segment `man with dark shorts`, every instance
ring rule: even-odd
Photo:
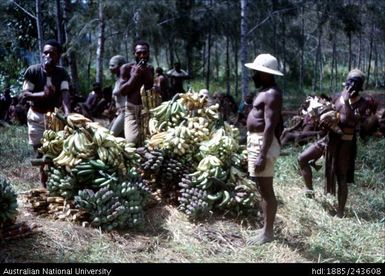
[[[248,242],[252,244],[261,244],[272,241],[274,238],[273,228],[277,207],[277,203],[273,187],[274,165],[276,160],[280,153],[280,143],[279,138],[282,132],[283,126],[282,113],[282,93],[275,82],[274,75],[284,76],[278,69],[278,63],[276,58],[269,54],[261,54],[256,57],[253,63],[248,63],[244,66],[254,70],[253,79],[256,88],[262,87],[253,101],[253,106],[247,117],[247,128],[248,132],[247,136],[248,168],[250,177],[255,181],[259,188],[262,199],[261,205],[264,218],[264,223],[263,228],[259,230],[259,234]]]
[[[119,92],[122,96],[126,96],[125,120],[124,127],[125,139],[130,143],[134,143],[138,146],[142,145],[144,139],[142,131],[141,123],[142,101],[140,92],[142,85],[146,91],[153,87],[154,79],[154,67],[148,64],[150,53],[150,47],[148,43],[142,41],[135,43],[133,50],[134,49],[135,63],[125,64],[121,66],[120,75],[120,79],[121,79]]]
[[[357,69],[354,69],[349,72],[342,92],[340,96],[336,98],[334,103],[335,108],[339,115],[339,126],[343,132],[342,135],[330,131],[328,135],[328,140],[326,154],[326,182],[325,193],[336,194],[336,182],[338,187],[337,196],[338,201],[337,216],[343,218],[348,192],[348,183],[354,182],[354,169],[356,154],[356,146],[357,131],[360,123],[365,123],[365,121],[371,113],[370,103],[365,98],[360,96],[359,92],[362,90],[365,78],[364,73]]]
[[[49,112],[53,112],[55,107],[62,107],[65,114],[70,113],[70,100],[69,87],[70,79],[68,74],[64,68],[57,66],[62,52],[62,47],[56,40],[49,40],[44,44],[42,58],[42,64],[31,65],[26,71],[24,75],[23,92],[22,96],[26,100],[30,102],[30,106],[27,116],[29,142],[37,154],[37,158],[42,156],[36,151],[41,145],[41,140],[45,127],[45,113]],[[44,187],[46,178],[41,167],[41,180]]]

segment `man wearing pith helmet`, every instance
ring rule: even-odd
[[[282,132],[283,126],[283,122],[281,113],[282,107],[282,92],[277,85],[275,81],[275,76],[283,76],[278,67],[278,62],[276,58],[269,54],[260,54],[255,59],[253,63],[246,63],[245,66],[253,70],[252,78],[256,87],[261,89],[254,99],[252,108],[247,117],[247,131],[248,170],[250,176],[259,188],[262,199],[261,205],[264,219],[263,224],[263,228],[259,230],[258,235],[247,242],[253,244],[261,244],[272,241],[274,238],[273,228],[277,207],[277,203],[273,187],[274,165],[276,160],[280,153],[280,143],[279,138]]]

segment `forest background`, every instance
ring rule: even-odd
[[[384,87],[385,63],[385,1],[364,0],[254,0],[157,0],[135,1],[115,0],[111,1],[95,0],[10,0],[1,2],[0,9],[3,23],[0,32],[0,88],[11,86],[13,94],[19,94],[24,70],[28,65],[39,62],[43,41],[54,37],[64,45],[65,50],[61,63],[69,71],[75,90],[83,94],[88,93],[93,82],[97,81],[106,86],[112,84],[113,78],[108,71],[108,61],[113,55],[120,54],[132,60],[132,44],[139,39],[147,41],[151,44],[151,64],[170,70],[174,62],[180,61],[193,78],[187,84],[196,90],[205,87],[212,92],[221,91],[238,99],[252,89],[248,70],[242,64],[252,61],[258,53],[270,53],[278,58],[285,76],[278,79],[287,96],[305,95],[311,93],[324,93],[331,94],[339,91],[348,71],[357,66],[367,75],[366,89]]]
[[[61,63],[70,73],[75,90],[83,95],[89,92],[92,83],[99,80],[106,87],[114,82],[108,70],[108,61],[113,55],[120,54],[132,59],[132,43],[141,38],[151,44],[151,63],[169,70],[175,61],[180,61],[193,78],[186,84],[197,90],[206,86],[212,94],[218,90],[239,99],[253,89],[244,63],[253,61],[257,54],[267,52],[277,57],[286,76],[276,79],[284,90],[286,108],[290,105],[298,107],[306,95],[313,93],[331,94],[339,91],[348,71],[356,66],[366,73],[366,89],[383,97],[385,60],[385,1],[301,0],[156,0],[137,1],[119,0],[101,1],[79,0],[1,0],[0,5],[2,24],[0,30],[0,91],[10,85],[13,94],[20,93],[23,74],[28,65],[39,62],[43,40],[55,38],[64,44],[65,51]],[[285,262],[310,263],[335,262],[384,263],[385,181],[385,142],[383,138],[372,137],[369,141],[359,141],[356,168],[357,181],[350,187],[346,218],[339,219],[329,215],[336,207],[336,198],[323,193],[324,178],[322,170],[314,173],[315,201],[303,195],[303,180],[298,173],[297,156],[306,146],[289,146],[278,160],[275,187],[278,203],[275,241],[264,246],[251,246],[245,242],[255,236],[261,224],[261,218],[233,217],[223,214],[213,215],[202,221],[192,222],[174,207],[163,203],[148,211],[144,230],[105,233],[93,228],[84,228],[66,221],[57,221],[29,214],[22,204],[18,220],[39,225],[39,232],[29,238],[0,242],[0,263],[25,262],[250,262]],[[0,131],[0,147],[0,173],[9,179],[19,194],[39,186],[39,171],[30,165],[32,149],[27,143],[27,127],[11,126]]]

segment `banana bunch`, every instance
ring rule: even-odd
[[[119,143],[122,149],[124,149],[123,152],[124,162],[126,169],[129,168],[139,168],[140,166],[141,157],[139,153],[138,154],[137,149],[133,143],[127,143],[126,139],[121,138],[125,141],[120,141]],[[125,173],[123,172],[122,172],[123,174]]]
[[[256,189],[256,185],[250,185],[250,180],[246,179],[244,179],[238,182],[239,184],[235,187],[234,192],[234,197],[236,204],[243,208],[252,209],[250,208],[255,208],[258,204],[258,200],[257,196],[258,192]]]
[[[91,225],[95,227],[100,227],[104,230],[109,231],[116,228],[131,227],[137,226],[143,222],[142,198],[135,184],[131,184],[124,181],[120,187],[121,191],[117,192],[106,187],[99,189],[96,193],[87,189],[79,191],[78,195],[75,198],[75,205],[88,213],[90,217]]]
[[[141,166],[143,170],[152,172],[153,173],[158,173],[162,165],[164,159],[163,155],[163,151],[159,150],[150,150],[146,149],[148,150],[143,154],[142,162],[141,160]]]
[[[181,100],[181,104],[182,104],[190,111],[194,110],[201,109],[206,106],[207,106],[207,96],[200,94],[191,90],[187,91],[189,92],[179,94],[179,96]]]
[[[75,178],[78,186],[83,187],[94,187],[98,188],[102,182],[100,180],[96,181],[99,178],[101,174],[105,174],[106,172],[111,170],[111,168],[99,159],[95,160],[86,160],[71,168],[71,173]]]
[[[193,142],[193,143],[198,144],[203,141],[209,140],[210,138],[210,129],[209,122],[206,118],[202,117],[188,117],[187,120],[187,128],[190,130]]]
[[[110,174],[110,173],[100,170],[99,169],[98,174],[92,182],[92,186],[98,188],[102,188],[106,187],[110,189],[114,186],[118,184],[119,180],[116,171]]]
[[[1,176],[0,177],[0,228],[2,228],[3,224],[12,224],[16,220],[17,212],[17,196],[12,187],[10,182],[5,178]]]
[[[219,104],[217,103],[213,105],[212,105],[196,110],[196,114],[199,116],[205,117],[210,123],[215,122],[215,121],[220,119],[219,106]]]
[[[210,140],[201,142],[199,149],[202,156],[211,155],[215,155],[221,160],[228,160],[232,153],[237,151],[238,147],[238,142],[232,137],[227,135],[223,127],[215,131],[215,132]]]
[[[207,192],[202,189],[194,187],[188,188],[182,188],[179,195],[178,200],[180,204],[178,208],[187,215],[191,218],[197,218],[206,215],[211,209],[209,202],[207,200]]]
[[[72,128],[78,128],[85,127],[86,125],[86,123],[92,122],[92,121],[81,114],[77,113],[71,113],[67,115],[66,119],[68,126],[70,126]]]
[[[229,179],[227,180],[235,185],[233,192],[233,196],[235,200],[236,204],[243,208],[254,208],[258,204],[258,200],[257,196],[258,192],[256,185],[252,181],[247,178],[247,173],[242,171],[232,165],[230,168]]]
[[[60,154],[63,148],[64,132],[65,131],[58,131],[56,132],[50,129],[48,129],[44,131],[42,141],[41,139],[42,146],[37,150],[42,153],[49,156],[56,157]]]
[[[65,126],[65,123],[61,120],[58,118],[57,114],[63,116],[62,114],[63,114],[59,109],[55,108],[54,112],[47,112],[45,115],[45,127],[46,129],[50,129],[55,132],[57,132],[63,130]]]
[[[210,169],[203,171],[201,169],[189,174],[185,174],[181,179],[179,186],[183,188],[196,187],[205,190],[209,190],[213,185],[217,186],[217,184],[221,184],[226,180],[228,175],[227,171],[223,169],[219,166],[217,166]]]
[[[176,98],[180,94],[176,94],[172,100],[163,102],[162,104],[150,110],[152,117],[156,120],[157,124],[155,126],[156,129],[161,131],[162,129],[162,125],[160,124],[170,122],[174,124],[175,125],[179,124],[182,119],[187,115],[187,111],[183,105],[181,100],[176,100]]]
[[[163,147],[164,141],[167,134],[167,133],[165,130],[164,132],[160,132],[153,135],[151,137],[148,141],[147,139],[147,147],[151,149],[162,149]]]
[[[77,186],[76,179],[72,176],[65,171],[67,170],[62,169],[58,169],[54,167],[50,167],[47,172],[48,177],[47,184],[47,188],[50,195],[51,196],[60,196],[64,198],[69,199],[73,198],[73,197],[77,190]]]
[[[115,228],[123,226],[127,220],[127,215],[128,211],[122,204],[119,199],[114,193],[106,187],[99,189],[96,193],[91,190],[86,189],[84,190],[80,190],[75,198],[75,205],[79,208],[85,211],[89,214],[90,218],[90,224],[95,227],[100,227],[104,230],[110,231]]]
[[[86,159],[91,158],[95,155],[95,149],[92,142],[88,140],[86,134],[80,130],[76,130],[66,137],[63,142],[63,148],[61,152],[57,157],[53,159],[54,164],[60,166],[67,166],[72,167],[82,162],[82,159]]]
[[[198,171],[206,172],[216,168],[217,167],[221,167],[223,164],[221,160],[217,157],[213,155],[207,155],[199,162],[198,167],[197,166]]]
[[[237,152],[233,152],[230,157],[230,165],[233,167],[237,168],[242,171],[247,172],[248,168],[247,150],[242,150],[242,148],[239,148],[241,149]]]
[[[188,127],[184,126],[182,124],[174,128],[170,128],[167,132],[167,134],[164,140],[163,148],[172,151],[174,154],[182,156],[194,152],[197,146],[193,141],[192,133]]]

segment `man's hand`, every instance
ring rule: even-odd
[[[266,156],[260,155],[259,155],[256,160],[255,163],[255,170],[256,172],[260,172],[264,170],[266,165]]]
[[[342,92],[342,94],[341,94],[345,103],[349,103],[349,99],[350,95],[352,92],[350,91],[352,87],[346,86],[345,86]]]
[[[26,92],[23,92],[21,99],[21,101],[28,101],[33,93],[29,91],[24,91]]]

